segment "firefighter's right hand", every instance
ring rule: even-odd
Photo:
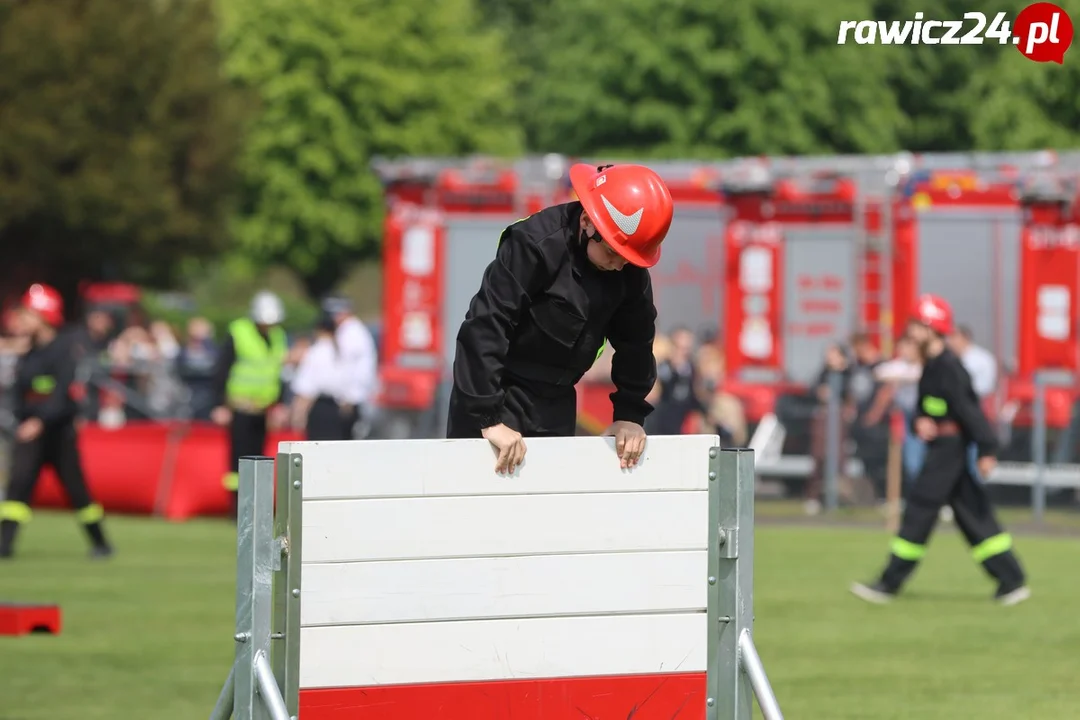
[[[512,474],[519,465],[523,462],[527,449],[521,434],[504,424],[500,424],[486,428],[481,431],[483,437],[489,441],[498,451],[498,455],[496,463],[496,472]]]
[[[231,422],[232,416],[231,410],[225,406],[217,406],[211,412],[211,420],[216,424],[223,426],[227,425]]]
[[[937,423],[928,417],[920,417],[915,420],[914,427],[916,433],[921,440],[928,442],[934,440],[937,436]]]
[[[36,417],[31,417],[19,424],[16,431],[16,436],[19,442],[31,442],[37,439],[41,434],[44,428],[44,425],[41,419]]]

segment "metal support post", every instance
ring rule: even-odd
[[[298,454],[278,454],[277,459],[277,509],[274,525],[274,535],[278,541],[279,553],[274,575],[274,638],[279,638],[273,645],[270,657],[274,676],[283,696],[287,710],[291,716],[298,716],[300,641],[300,609],[302,526],[302,456]]]
[[[237,534],[237,560],[236,651],[234,667],[235,678],[234,713],[235,720],[279,720],[268,712],[265,699],[269,694],[264,690],[260,698],[257,659],[269,655],[271,644],[272,584],[275,553],[281,552],[275,548],[273,531],[274,463],[270,457],[243,457],[239,463]]]
[[[254,667],[257,684],[257,689],[271,720],[290,720],[289,715],[269,662],[262,652],[256,654]]]
[[[840,462],[843,439],[842,434],[841,399],[843,395],[843,376],[840,372],[832,371],[828,373],[828,397],[826,409],[826,431],[824,459],[825,463],[824,473],[825,509],[834,512],[838,507]]]
[[[739,639],[739,650],[741,663],[749,679],[765,720],[782,720],[783,716],[759,655],[749,630],[743,629]]]
[[[232,717],[234,701],[234,696],[235,666],[230,672],[217,701],[210,715],[209,720],[228,720]]]
[[[1032,428],[1032,457],[1035,473],[1031,491],[1032,508],[1034,520],[1039,523],[1043,522],[1046,500],[1046,491],[1045,482],[1047,455],[1046,380],[1042,373],[1036,372],[1034,376],[1034,390]]]
[[[750,636],[753,622],[753,579],[754,455],[752,449],[709,449],[709,525],[708,627],[707,720],[752,720],[753,695],[758,694],[758,702],[766,720],[783,720]]]

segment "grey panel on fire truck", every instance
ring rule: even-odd
[[[810,382],[821,371],[826,345],[835,341],[845,342],[853,331],[856,312],[855,231],[849,226],[786,225],[784,229],[784,324],[782,332],[785,371],[790,380],[801,383]]]
[[[654,299],[658,310],[657,333],[668,333],[674,326],[685,325],[695,332],[720,329],[723,316],[724,282],[724,224],[718,207],[704,208],[677,206],[669,233],[663,244],[660,262],[650,270],[654,291]]]
[[[1017,326],[1021,255],[1021,212],[1016,209],[977,208],[937,210],[930,208],[918,214],[918,291],[939,294],[952,304],[956,323],[970,326],[976,343],[993,352],[1000,362],[1010,365],[1016,361]]]
[[[447,215],[444,251],[443,331],[444,392],[438,393],[437,417],[442,419],[437,423],[440,436],[445,430],[445,422],[457,334],[461,323],[464,319],[471,299],[479,289],[484,271],[494,258],[502,231],[517,218],[508,216],[456,215]]]

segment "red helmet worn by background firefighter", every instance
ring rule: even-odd
[[[654,266],[660,259],[661,244],[669,230],[673,215],[673,202],[669,189],[657,173],[646,167],[631,164],[609,166],[600,170],[587,164],[575,164],[569,171],[571,184],[581,204],[602,238],[612,249],[633,265],[646,268]]]
[[[953,313],[950,305],[944,298],[933,294],[923,294],[917,299],[913,315],[915,319],[940,335],[947,336],[953,332]]]
[[[53,287],[35,282],[26,292],[21,299],[21,307],[33,311],[39,314],[45,322],[54,327],[58,327],[63,324],[63,301],[59,292]]]

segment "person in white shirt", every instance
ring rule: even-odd
[[[958,325],[955,331],[948,338],[948,344],[953,353],[957,355],[970,376],[973,389],[981,401],[992,395],[996,389],[997,371],[997,361],[991,352],[975,343],[970,326]],[[977,452],[973,443],[969,448],[969,467],[974,477],[981,479],[977,466]]]
[[[355,316],[350,300],[339,297],[327,297],[323,303],[323,310],[332,318],[336,328],[335,337],[344,367],[343,388],[343,399],[355,408],[350,428],[355,425],[365,413],[365,409],[373,401],[377,391],[378,369],[377,349],[372,334],[360,319]]]
[[[290,386],[294,397],[290,408],[292,425],[297,429],[305,429],[307,440],[348,440],[352,433],[352,422],[355,415],[355,407],[346,396],[345,367],[335,337],[335,324],[332,317],[324,315],[316,328],[314,341],[304,354],[298,365]]]
[[[918,391],[918,384],[922,371],[922,365],[917,346],[908,336],[904,335],[896,342],[896,357],[879,365],[875,370],[877,381],[891,385],[893,392],[893,404],[903,413],[905,421],[905,433],[902,448],[902,461],[905,482],[909,483],[914,480],[922,466],[926,450],[925,443],[912,432],[911,425],[917,409]]]
[[[993,354],[984,348],[974,343],[972,333],[969,327],[961,325],[949,337],[949,347],[959,358],[970,376],[974,390],[981,400],[993,394],[996,388],[997,372],[997,362]]]

